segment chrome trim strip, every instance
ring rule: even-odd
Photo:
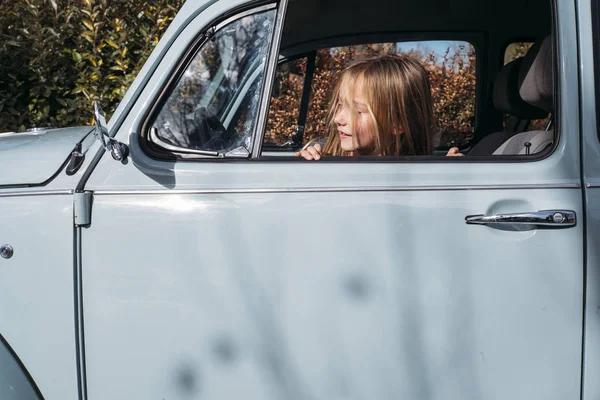
[[[528,184],[522,185],[483,185],[479,186],[475,185],[471,186],[394,186],[332,187],[301,187],[279,188],[230,188],[186,189],[175,189],[171,190],[167,189],[147,190],[94,190],[94,195],[153,195],[176,194],[180,195],[185,194],[249,194],[272,193],[325,193],[348,192],[393,192],[416,191],[459,191],[482,190],[516,190],[539,189],[579,189],[581,185],[575,184],[550,184],[546,185]]]
[[[600,188],[600,182],[587,182],[586,184],[586,188]]]
[[[37,190],[28,191],[24,191],[2,192],[0,189],[0,197],[17,197],[36,196],[40,196],[63,195],[71,195],[75,192],[72,190],[47,190],[43,191]]]
[[[159,146],[169,151],[187,153],[211,158],[215,158],[219,156],[219,152],[213,151],[198,150],[181,147],[172,145],[165,142],[160,138],[158,136],[156,132],[157,131],[156,127],[152,126],[149,131],[149,137],[150,141]]]
[[[251,152],[251,158],[258,158],[261,153],[264,134],[266,130],[268,109],[270,104],[272,90],[275,78],[279,55],[279,50],[288,3],[288,0],[280,0],[279,6],[273,31],[271,47],[269,53],[264,78],[258,117],[253,134],[253,142]]]

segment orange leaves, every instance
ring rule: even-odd
[[[437,56],[432,52],[422,61],[428,73],[431,84],[434,104],[434,111],[437,117],[438,128],[442,133],[442,146],[452,146],[462,144],[468,140],[474,129],[476,82],[476,60],[474,47],[465,48],[460,46],[452,53],[449,48],[442,57]]]
[[[282,144],[291,139],[297,128],[298,116],[304,81],[304,77],[306,70],[306,59],[300,59],[286,64],[279,69],[277,76],[276,85],[273,90],[273,95],[269,111],[267,129],[265,135],[265,143]]]

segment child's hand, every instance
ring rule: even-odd
[[[464,154],[460,153],[458,147],[452,147],[448,152],[446,156],[464,156]]]
[[[313,146],[309,146],[302,150],[293,154],[296,156],[300,156],[303,157],[307,160],[319,160],[321,157],[322,149],[321,145],[317,143]]]

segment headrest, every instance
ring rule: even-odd
[[[516,116],[520,118],[535,119],[541,119],[546,117],[548,113],[543,110],[533,106],[524,101],[519,94],[519,72],[523,62],[523,58],[519,58],[505,65],[499,72],[494,84],[493,97],[494,107],[502,112]]]
[[[551,37],[547,37],[542,40],[535,42],[523,59],[523,63],[519,75],[519,93],[523,100],[532,105],[540,108],[549,112],[553,112],[553,53]]]

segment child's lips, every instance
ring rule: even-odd
[[[340,136],[342,139],[346,138],[350,138],[353,136],[340,131],[338,131],[340,135]]]

